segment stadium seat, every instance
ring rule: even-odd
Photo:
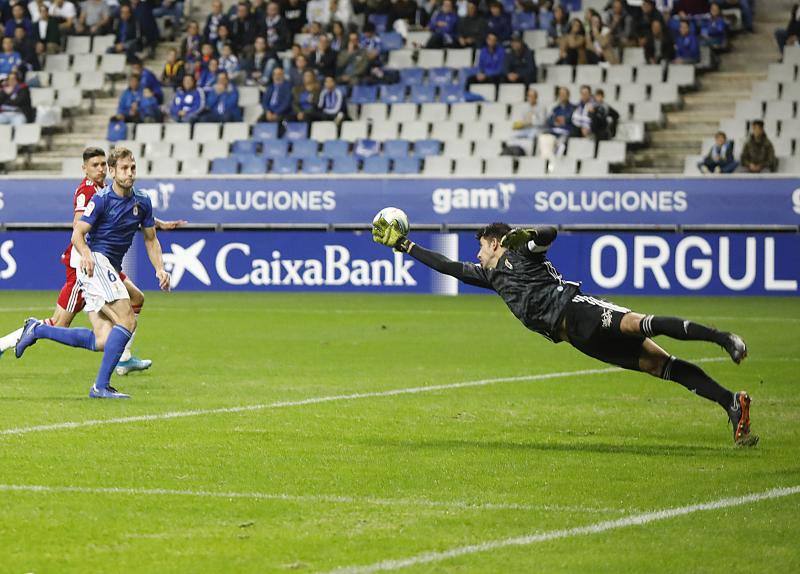
[[[567,157],[560,156],[552,158],[548,161],[548,174],[556,176],[569,176],[577,174],[577,162],[575,159]]]
[[[62,159],[61,171],[61,175],[67,177],[74,178],[76,173],[81,173],[83,162],[82,158],[78,157],[70,157]]]
[[[191,161],[191,160],[200,156],[200,146],[199,142],[191,141],[184,141],[177,144],[173,145],[172,157],[177,160]]]
[[[388,117],[389,107],[383,103],[369,103],[361,106],[360,119],[372,122],[379,122],[386,121]]]
[[[188,160],[184,160],[181,165],[181,171],[182,175],[193,176],[204,176],[208,174],[209,168],[208,161],[204,159],[195,158]]]
[[[477,121],[478,111],[478,103],[469,102],[467,103],[461,103],[453,104],[450,108],[450,119],[451,121],[464,123]]]
[[[193,131],[193,135],[192,139],[202,143],[220,140],[220,124],[214,123],[200,122],[194,124]]]
[[[401,84],[392,84],[381,86],[380,93],[380,99],[383,103],[392,104],[403,102],[405,99],[405,85]]]
[[[353,142],[361,138],[366,138],[368,134],[368,125],[366,121],[344,121],[341,125],[341,133],[339,137],[344,141]]]
[[[568,140],[567,155],[568,158],[579,159],[592,159],[595,155],[595,141],[590,138],[573,137]]]
[[[448,85],[453,84],[453,69],[448,67],[436,67],[438,68],[433,68],[428,71],[428,83],[435,86]]]
[[[97,92],[103,90],[105,84],[105,80],[101,74],[91,73],[83,73],[79,76],[78,87],[82,92]]]
[[[382,39],[387,28],[388,20],[388,15],[379,13],[370,13],[367,20],[373,24],[374,24],[377,33],[381,35]]]
[[[62,107],[64,109],[69,109],[78,108],[83,101],[81,90],[78,88],[65,88],[57,90],[55,105]]]
[[[272,159],[271,173],[286,175],[294,174],[298,172],[298,160],[293,158],[282,157]]]
[[[353,155],[360,159],[377,156],[380,152],[380,142],[372,139],[364,138],[360,138],[355,141],[353,148]]]
[[[546,75],[548,84],[553,84],[561,86],[573,83],[573,67],[569,65],[556,65],[547,67],[547,73]],[[515,100],[519,102],[519,99]]]
[[[609,172],[609,165],[607,161],[600,159],[585,159],[580,162],[580,175],[597,176],[606,176]]]
[[[513,136],[513,121],[507,120],[505,121],[496,121],[492,123],[492,138],[496,140],[505,141]]]
[[[531,12],[522,12],[514,11],[512,14],[512,29],[517,32],[530,31],[535,30],[536,24],[535,15]]]
[[[219,158],[212,160],[211,165],[210,174],[217,175],[229,175],[238,173],[238,160],[232,156],[227,158]]]
[[[91,36],[67,36],[66,53],[70,55],[89,54],[91,51]]]
[[[546,160],[541,157],[534,157],[526,156],[518,159],[517,164],[517,175],[522,176],[537,177],[545,175],[547,170]]]
[[[473,94],[482,98],[486,101],[496,101],[497,97],[497,87],[493,84],[473,84],[469,91]]]
[[[358,161],[353,157],[338,157],[333,160],[332,163],[331,173],[338,174],[353,174],[358,172]]]
[[[432,138],[444,141],[449,140],[455,140],[459,138],[460,124],[457,122],[447,121],[449,122],[438,122],[434,124],[431,133]]]
[[[787,83],[794,82],[797,74],[797,66],[792,63],[774,63],[768,65],[768,74],[767,79],[771,81],[777,81]]]
[[[456,82],[462,89],[465,89],[468,81],[471,77],[476,75],[479,70],[477,66],[468,66],[470,67],[461,68],[457,69],[457,73]]]
[[[408,121],[413,121],[417,119],[417,105],[414,103],[398,103],[392,105],[389,114],[389,121],[400,123]]]
[[[432,85],[421,85],[417,86],[411,86],[410,101],[416,104],[433,103],[436,98],[436,88]]]
[[[138,124],[135,136],[136,141],[144,143],[162,142],[162,134],[163,124]]]
[[[431,36],[431,32],[426,30],[420,31],[409,31],[406,38],[407,42],[407,46],[412,47],[421,47],[426,45]]]
[[[778,173],[792,174],[796,175],[800,175],[800,158],[793,157],[789,158],[783,157],[785,158],[779,158]]]
[[[104,54],[101,58],[101,63],[100,68],[103,73],[113,75],[121,75],[125,73],[126,69],[126,56],[123,54]],[[48,58],[48,62],[51,56]]]
[[[249,125],[243,122],[227,122],[222,124],[222,135],[221,139],[224,141],[231,142],[237,140],[248,139],[250,130]]]
[[[414,141],[428,138],[429,125],[428,122],[415,121],[413,122],[406,122],[401,125],[401,138]]]
[[[302,172],[306,174],[323,174],[327,173],[329,160],[326,158],[309,158],[311,157],[303,159],[302,164]]]
[[[267,165],[268,159],[260,156],[252,155],[240,158],[240,174],[253,174],[255,175],[267,173]]]
[[[465,177],[471,177],[483,175],[483,161],[477,158],[457,158],[455,161],[455,170],[454,172],[456,176]]]
[[[202,150],[201,157],[205,159],[214,159],[228,156],[228,143],[220,141],[210,141],[202,144]]]
[[[245,156],[256,155],[258,150],[258,142],[255,140],[238,140],[231,143],[231,154],[239,156]]]
[[[406,140],[398,139],[383,141],[383,156],[393,159],[409,157],[410,149],[410,142]]]
[[[464,101],[465,100],[464,89],[458,85],[448,85],[446,86],[441,86],[439,94],[440,96],[440,101],[446,103],[451,104]]]
[[[634,103],[645,102],[647,99],[647,86],[643,84],[635,83],[620,85],[619,101],[625,103]]]
[[[129,140],[119,140],[115,142],[107,142],[110,149],[123,148],[130,149],[136,158],[146,156],[144,149],[145,145],[140,142]],[[164,154],[169,155],[169,146]],[[105,147],[102,142],[98,142],[101,147]],[[159,146],[164,144],[152,144]],[[165,144],[168,146],[171,144]]]
[[[444,65],[444,51],[440,49],[421,49],[418,53],[417,65],[421,68],[426,69],[441,67]]]
[[[174,143],[181,143],[191,140],[191,125],[187,123],[166,123],[164,127],[163,141]]]
[[[650,100],[663,105],[666,104],[677,104],[681,101],[677,84],[662,83],[662,84],[652,86]]]
[[[363,163],[363,173],[380,175],[389,173],[389,157],[374,156],[365,159]]]
[[[778,101],[770,101],[766,102],[766,112],[764,116],[765,120],[777,119],[775,120],[790,119],[794,117],[794,102],[786,100],[780,100]]]
[[[698,162],[703,160],[703,155],[691,155],[684,158],[684,164],[683,175],[697,175],[701,173],[698,166]]]
[[[446,140],[444,143],[444,149],[442,155],[451,158],[461,158],[470,157],[472,154],[472,142],[464,139],[455,139],[453,140]]]
[[[338,139],[338,131],[336,123],[332,121],[321,121],[319,122],[313,122],[311,129],[311,138],[320,142],[324,142],[331,140]]]
[[[303,122],[287,122],[285,125],[285,132],[283,137],[286,139],[291,140],[305,139],[309,137],[309,128],[307,123]],[[318,122],[313,125],[321,123],[328,123],[326,122]],[[312,135],[312,139],[319,139]]]
[[[386,68],[399,69],[414,67],[413,56],[413,50],[403,49],[405,50],[397,50],[389,52],[389,56]]]
[[[473,66],[473,50],[468,48],[462,49],[455,49],[451,48],[446,50],[445,63],[448,68],[463,68]]]
[[[400,174],[418,174],[420,167],[420,160],[415,157],[408,157],[406,158],[395,158],[393,161],[393,173]]]
[[[261,155],[268,158],[282,158],[288,156],[288,151],[289,141],[281,139],[283,140],[267,140],[262,142],[262,146]]]
[[[480,105],[480,117],[482,121],[488,122],[503,121],[508,119],[508,106],[506,103],[498,102],[482,102]]]
[[[425,69],[413,67],[415,68],[406,68],[399,70],[401,83],[408,86],[419,85],[423,84],[425,76]]]
[[[621,64],[617,65],[609,66],[606,71],[606,82],[610,84],[621,85],[625,85],[633,82],[633,73],[634,69],[633,65]]]
[[[290,157],[302,159],[317,157],[318,147],[318,141],[311,139],[303,139],[301,140],[296,140],[292,142],[292,148],[290,153]]]
[[[744,100],[735,102],[735,111],[734,118],[747,121],[763,118],[764,114],[763,109],[763,105],[761,101]]]
[[[498,139],[475,140],[473,155],[480,158],[495,158],[501,155],[502,151],[502,141]],[[508,174],[512,173],[510,170]]]
[[[326,158],[333,159],[343,157],[347,157],[349,154],[349,146],[348,142],[337,140],[328,140],[323,143],[321,155]]]
[[[353,87],[352,93],[349,99],[350,102],[356,104],[365,104],[377,102],[378,86],[361,85],[357,85]]]
[[[538,29],[545,31],[549,30],[554,18],[552,11],[540,11],[538,18]]]
[[[446,121],[448,117],[448,105],[444,103],[426,103],[421,106],[419,119],[430,123],[442,121]]]
[[[575,83],[582,85],[589,85],[594,87],[603,82],[603,67],[596,65],[578,65],[575,69]],[[549,75],[550,71],[548,69],[548,82],[550,82]]]
[[[636,65],[646,64],[646,60],[643,47],[627,47],[623,49],[623,55],[622,62],[627,65],[631,65],[638,66]]]
[[[439,155],[442,148],[442,142],[435,139],[423,139],[415,142],[414,147],[414,153],[415,157],[425,157]]]
[[[656,123],[660,123],[662,121],[663,117],[660,104],[656,102],[639,102],[634,104],[634,110],[633,119],[636,121]]]
[[[373,123],[371,131],[371,138],[381,141],[391,139],[395,139],[398,137],[399,129],[399,123],[392,121],[384,121],[386,122]]]
[[[153,175],[163,177],[170,177],[178,174],[178,161],[172,158],[166,157],[156,157],[151,161],[150,170],[150,174]]]
[[[12,162],[17,159],[17,146],[13,143],[7,140],[0,139],[0,164]],[[1,127],[11,127],[9,126],[0,126]],[[74,177],[74,174],[71,174],[71,177]],[[9,137],[10,139],[10,132]]]
[[[278,123],[256,123],[253,127],[252,138],[258,140],[265,140],[278,139],[279,129]]]
[[[472,122],[467,122],[463,124],[462,137],[465,139],[473,141],[484,140],[488,140],[490,136],[490,124],[486,122],[474,121]],[[438,137],[435,134],[434,137]]]
[[[108,35],[94,36],[92,42],[91,52],[96,55],[102,55],[106,54],[107,50],[114,45],[115,41],[115,36],[112,34],[106,34]]]
[[[601,141],[598,143],[597,154],[597,159],[606,161],[612,164],[623,164],[626,160],[626,143],[619,141]]]
[[[636,66],[636,82],[641,84],[656,85],[661,85],[664,81],[664,68],[659,64],[645,64]]]
[[[53,54],[48,56],[45,62],[45,71],[52,73],[69,71],[70,65],[70,56],[66,54]]]
[[[156,141],[143,144],[143,155],[149,159],[155,159],[159,157],[171,157],[173,144],[168,142]],[[120,142],[117,142],[114,147],[120,147]],[[142,145],[142,142],[136,142],[141,145]]]
[[[752,100],[761,101],[768,101],[781,99],[780,94],[780,83],[778,82],[766,80],[768,81],[762,81],[754,82],[752,86],[751,97]],[[782,98],[785,99],[793,99],[791,98]],[[787,84],[788,87],[791,84]],[[799,86],[800,84],[795,84]]]
[[[501,84],[498,91],[497,100],[499,102],[510,103],[514,103],[526,100],[525,99],[525,86],[521,84]]]
[[[255,105],[260,105],[261,97],[259,89],[257,86],[241,86],[238,88],[239,94],[239,98],[238,102],[239,106],[244,107]]]
[[[488,176],[497,177],[507,177],[514,173],[513,158],[509,156],[500,156],[498,157],[490,157],[485,160],[485,165],[484,174]]]
[[[401,50],[404,46],[404,42],[403,38],[399,33],[395,32],[386,32],[381,34],[382,48],[385,51]]]
[[[694,65],[682,64],[669,64],[667,72],[667,81],[670,83],[675,84],[681,87],[690,87],[695,85],[696,81],[695,77],[696,71]]]
[[[13,141],[18,146],[31,146],[39,144],[41,137],[41,126],[38,124],[24,124],[14,127],[14,134]]]
[[[526,30],[523,35],[523,40],[526,45],[533,50],[538,50],[541,48],[546,48],[548,45],[548,35],[546,30]]]
[[[86,54],[74,58],[70,70],[75,73],[86,74],[94,74],[97,72],[98,64],[98,56]]]
[[[439,156],[432,156],[426,158],[424,162],[423,173],[424,175],[445,177],[443,176],[449,176],[452,172],[452,162],[451,158]]]

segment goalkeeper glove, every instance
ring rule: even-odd
[[[502,247],[513,250],[517,250],[528,244],[531,240],[535,240],[537,235],[537,230],[532,228],[526,229],[516,228],[513,229],[503,236],[500,243]]]
[[[407,252],[411,244],[400,229],[398,222],[389,223],[382,216],[373,225],[372,232],[373,240],[378,243],[391,247],[400,252]]]

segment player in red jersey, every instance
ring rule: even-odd
[[[81,217],[86,207],[96,192],[104,188],[107,170],[105,150],[97,147],[88,147],[83,152],[83,168],[85,176],[76,190],[73,199],[73,226]],[[69,327],[77,314],[84,308],[85,303],[77,283],[76,270],[71,264],[73,246],[69,244],[61,256],[66,272],[66,281],[59,294],[56,307],[52,317],[44,321],[49,325],[61,327]],[[125,375],[129,372],[148,369],[153,363],[149,360],[142,360],[133,356],[131,350],[132,336],[116,368],[117,375]],[[134,312],[138,317],[144,303],[144,295],[132,281],[122,272],[120,276],[128,292]],[[21,334],[21,329],[0,338],[0,357],[6,349],[13,347]],[[162,221],[156,218],[156,229],[161,230],[171,230],[185,225],[187,221]]]

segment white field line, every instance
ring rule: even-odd
[[[448,509],[486,511],[503,510],[596,513],[622,513],[630,511],[625,509],[563,505],[535,505],[512,503],[490,503],[459,501],[442,501],[414,498],[387,498],[327,495],[300,495],[284,493],[244,492],[221,492],[196,490],[108,487],[54,486],[36,485],[0,484],[0,492],[63,493],[145,496],[186,497],[298,502],[327,503],[353,505],[426,507]]]
[[[367,565],[347,566],[330,571],[330,574],[371,574],[376,572],[393,571],[424,564],[435,563],[472,554],[488,552],[509,547],[527,546],[556,540],[597,534],[612,530],[634,526],[639,526],[704,511],[708,511],[737,506],[794,495],[800,493],[800,486],[792,486],[736,497],[724,498],[709,502],[654,511],[567,529],[554,530],[523,536],[496,540],[452,548],[448,550],[424,553],[401,559],[391,559]]]
[[[0,436],[19,435],[42,432],[111,425],[174,419],[219,414],[237,413],[302,406],[325,403],[415,394],[464,388],[487,386],[493,384],[534,381],[620,372],[624,370],[615,366],[610,368],[589,369],[521,376],[477,380],[438,385],[421,386],[380,391],[314,397],[303,399],[241,406],[179,411],[105,419],[55,423],[4,429],[0,430]],[[716,362],[728,360],[724,358],[704,358],[694,362]]]

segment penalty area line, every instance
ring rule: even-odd
[[[786,497],[800,493],[800,486],[773,488],[764,492],[735,497],[724,498],[708,502],[631,515],[619,519],[609,520],[572,528],[547,531],[524,536],[496,540],[452,548],[447,550],[423,553],[406,558],[386,560],[367,565],[346,566],[328,572],[328,574],[372,574],[377,572],[394,571],[419,565],[436,563],[468,555],[483,553],[510,547],[522,547],[557,540],[591,535],[633,526],[641,526],[698,512],[715,510]]]
[[[57,431],[111,425],[115,425],[166,420],[220,414],[239,413],[304,406],[317,404],[416,394],[465,388],[478,387],[504,383],[527,382],[561,378],[613,373],[625,370],[618,367],[607,368],[589,369],[477,380],[437,385],[423,386],[368,392],[334,395],[250,405],[180,411],[122,417],[116,418],[66,422],[10,428],[0,430],[0,436],[16,436],[40,432]],[[728,360],[723,358],[704,358],[694,362],[716,362]]]

